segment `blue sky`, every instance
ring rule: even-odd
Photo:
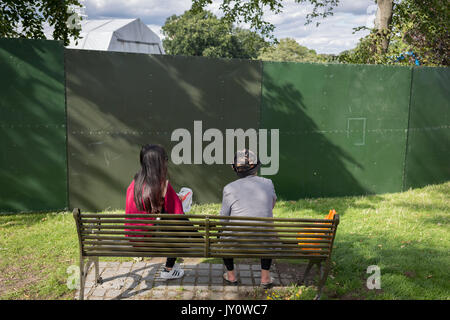
[[[334,16],[319,20],[322,24],[318,27],[313,24],[305,26],[305,18],[307,13],[311,11],[311,5],[298,4],[293,0],[285,0],[283,12],[277,15],[268,12],[266,19],[275,25],[275,36],[279,39],[287,37],[293,38],[301,44],[315,50],[319,53],[331,53],[336,54],[344,50],[354,48],[360,38],[368,33],[361,31],[353,35],[353,28],[373,23],[375,12],[374,0],[340,0],[341,4],[335,10]],[[191,0],[85,0],[84,2],[87,19],[126,18],[139,18],[155,32],[161,36],[160,28],[164,23],[166,18],[174,14],[178,15],[189,9],[191,5]],[[220,16],[219,5],[221,0],[214,0],[212,5],[208,9]]]

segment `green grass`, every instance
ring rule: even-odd
[[[401,193],[357,197],[306,199],[296,201],[279,201],[274,210],[274,216],[281,217],[321,218],[334,208],[341,217],[333,253],[333,269],[322,298],[335,299],[450,299],[450,255],[449,217],[450,209],[450,182]],[[34,214],[0,215],[0,299],[73,299],[73,291],[67,289],[67,266],[78,264],[78,242],[72,213],[36,213]],[[308,288],[293,286],[282,292],[276,292],[271,295],[271,299],[302,299],[313,296]],[[367,269],[372,264],[381,268],[381,290],[370,290],[366,289]],[[203,214],[216,214],[221,204],[193,205],[192,212]]]

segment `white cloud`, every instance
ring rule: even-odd
[[[104,17],[105,18],[141,18],[141,20],[148,24],[154,24],[163,25],[166,18],[174,14],[181,14],[190,8],[191,4],[191,0],[119,0],[86,0],[85,2],[88,18],[96,19]]]
[[[374,12],[367,9],[374,4],[374,0],[341,0],[339,6],[334,9],[334,15],[324,19],[318,19],[320,26],[316,28],[315,23],[305,26],[307,12],[311,12],[312,5],[299,4],[292,0],[284,0],[281,14],[276,15],[266,10],[266,19],[275,25],[274,34],[278,39],[288,37],[296,39],[299,43],[315,50],[319,53],[332,53],[336,54],[344,50],[354,48],[361,37],[367,34],[367,32],[359,32],[353,35],[353,28],[371,23],[374,17]],[[174,14],[178,15],[189,9],[191,5],[191,0],[85,0],[87,19],[116,18],[139,18],[161,37],[161,27],[164,23],[166,18]],[[220,17],[219,6],[222,0],[216,0],[207,8]],[[249,27],[245,23],[242,27]]]
[[[268,20],[275,25],[275,35],[278,39],[288,37],[293,38],[301,44],[315,50],[319,53],[331,53],[335,54],[355,47],[359,39],[367,34],[367,32],[361,31],[353,34],[353,28],[366,25],[368,18],[374,12],[367,13],[367,8],[375,2],[372,0],[341,0],[340,6],[334,9],[334,15],[323,19],[319,18],[309,25],[305,25],[307,14],[312,11],[312,5],[300,5],[291,0],[287,0],[284,6],[283,13],[276,15],[269,13]],[[316,21],[321,23],[317,28]],[[372,15],[371,19],[375,18]]]

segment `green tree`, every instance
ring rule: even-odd
[[[20,38],[45,39],[44,28],[45,23],[54,28],[53,35],[53,39],[63,41],[65,45],[69,44],[70,38],[79,39],[80,35],[80,29],[70,24],[73,17],[73,10],[81,7],[80,0],[49,1],[43,0],[2,0],[0,3],[0,37],[11,38]]]
[[[448,30],[448,24],[450,20],[450,9],[448,5],[448,0],[404,0],[394,2],[392,20],[386,35],[389,44],[387,50],[379,50],[383,45],[384,38],[380,37],[377,29],[371,30],[370,34],[362,38],[355,49],[342,52],[339,56],[339,61],[344,63],[389,64],[397,63],[409,65],[414,65],[417,57],[422,65],[436,66],[441,65],[445,66],[449,65],[450,47],[450,36]],[[406,52],[413,53],[414,56],[405,55]],[[396,59],[402,55],[406,58],[400,60]]]
[[[240,58],[249,59],[256,58],[260,48],[267,46],[267,44],[263,38],[256,33],[248,30],[233,27],[232,23],[218,18],[210,12],[201,10],[195,13],[189,10],[185,12],[180,16],[174,15],[166,19],[165,23],[162,27],[162,31],[165,36],[163,43],[164,48],[167,54],[176,55],[201,56],[228,58]]]
[[[219,0],[221,3],[220,8],[224,15],[224,19],[231,22],[236,23],[244,22],[250,24],[250,29],[260,32],[263,36],[274,39],[272,33],[275,27],[264,19],[265,12],[270,12],[277,14],[281,13],[286,0]],[[374,0],[377,5],[377,25],[375,35],[377,39],[376,44],[378,45],[376,49],[379,53],[386,53],[389,46],[389,37],[393,11],[393,0]],[[340,4],[340,0],[293,0],[299,4],[312,4],[312,11],[306,15],[306,24],[310,23],[316,18],[325,18],[333,14],[333,9]],[[213,3],[213,0],[192,0],[192,11],[202,10],[207,6]],[[317,26],[320,23],[316,22]]]
[[[242,22],[250,24],[250,29],[258,32],[265,37],[274,38],[272,34],[275,27],[264,19],[264,14],[269,11],[276,14],[281,13],[285,0],[220,0],[221,2],[220,8],[224,15],[223,19],[232,23],[240,23]],[[307,23],[311,23],[314,18],[321,17],[325,18],[326,17],[333,14],[333,8],[339,4],[339,0],[295,0],[295,2],[300,4],[305,3],[309,3],[313,5],[312,12],[306,15]],[[207,6],[213,3],[213,0],[192,0],[192,11],[197,12],[202,11]]]
[[[388,63],[387,54],[379,51],[381,44],[379,35],[375,29],[370,34],[365,37],[360,39],[359,43],[357,44],[356,48],[350,50],[346,50],[340,53],[338,57],[338,61],[342,63],[365,64],[384,64]]]
[[[240,28],[234,28],[233,31],[234,36],[235,36],[242,54],[241,53],[242,58],[251,59],[256,59],[258,56],[261,50],[270,46],[270,43],[256,33],[252,31],[246,29]]]
[[[261,50],[258,59],[267,61],[304,62],[325,62],[328,60],[322,56],[318,55],[315,50],[308,49],[307,47],[302,46],[293,39],[289,38],[284,38],[279,41],[279,43],[274,44],[267,48]]]
[[[419,56],[422,63],[428,65],[443,65],[448,66],[450,62],[450,34],[448,29],[450,22],[450,8],[448,0],[404,0],[396,4],[392,31],[396,44],[393,48],[394,53],[398,53],[406,47],[408,50],[412,51]]]

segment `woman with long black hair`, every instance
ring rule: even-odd
[[[167,154],[162,146],[154,144],[147,144],[141,148],[140,155],[140,162],[141,166],[127,190],[125,214],[155,214],[162,213],[183,214],[183,206],[178,196],[167,179],[167,169],[168,159]],[[167,258],[164,270],[161,273],[161,278],[168,279],[174,279],[182,277],[185,274],[183,270],[175,266],[176,258]],[[126,223],[126,225],[135,226],[151,225],[153,224],[131,223]],[[149,217],[148,220],[154,220],[156,217]],[[140,231],[135,228],[128,231]],[[131,237],[134,235],[127,235]]]

